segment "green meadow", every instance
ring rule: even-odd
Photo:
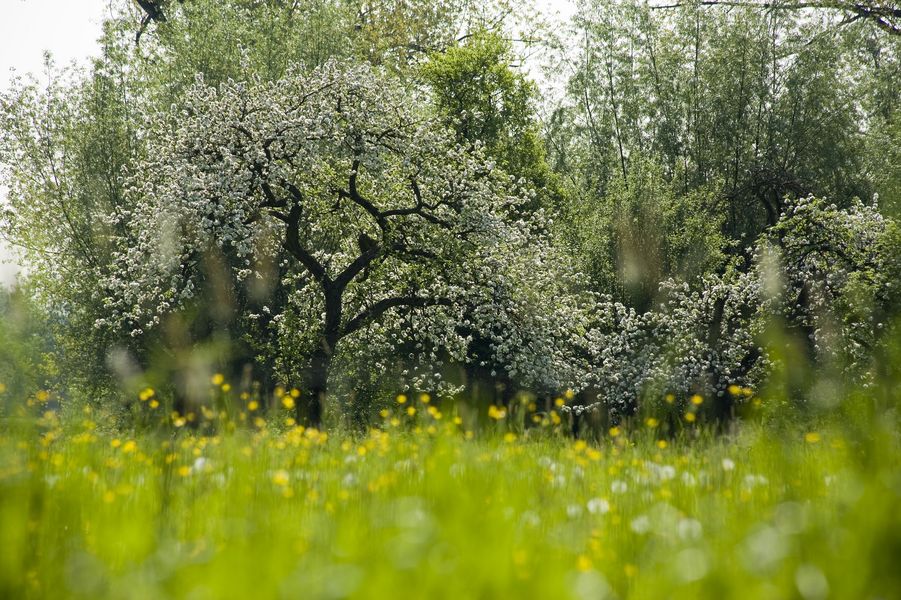
[[[445,413],[426,395],[385,410],[382,424],[365,434],[329,433],[294,425],[286,409],[275,402],[262,418],[259,403],[251,400],[235,412],[236,425],[215,413],[162,416],[168,426],[126,433],[109,427],[89,408],[70,415],[52,410],[5,423],[0,449],[0,588],[4,597],[27,598],[503,598],[890,598],[899,590],[898,558],[901,535],[901,459],[896,432],[887,422],[874,422],[864,431],[834,424],[800,430],[775,430],[752,420],[723,435],[698,422],[671,429],[653,417],[609,430],[600,439],[578,440],[563,434],[557,412],[541,414],[525,429],[505,410],[492,407],[491,415]],[[140,408],[149,411],[155,396],[145,389]],[[480,415],[482,426],[469,428]]]

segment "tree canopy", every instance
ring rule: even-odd
[[[48,83],[21,78],[0,96],[0,161],[9,195],[0,226],[30,267],[17,301],[32,303],[21,314],[42,315],[53,332],[37,371],[112,404],[148,378],[167,382],[177,405],[205,402],[196,372],[225,371],[265,390],[295,384],[302,390],[297,417],[319,425],[325,407],[363,422],[398,389],[478,397],[509,405],[520,391],[546,401],[565,394],[574,410],[603,406],[619,419],[660,395],[710,394],[722,399],[710,406],[723,419],[735,411],[729,387],[775,382],[787,348],[814,367],[842,368],[854,381],[872,382],[884,338],[897,311],[890,274],[897,273],[901,72],[896,5],[889,3],[621,2],[583,0],[568,28],[550,29],[524,2],[452,0],[432,2],[151,0],[118,4],[104,27],[101,53],[84,73],[48,65]],[[529,77],[525,52],[538,43],[561,52],[554,67],[562,96],[555,99]],[[783,384],[804,390],[804,376]]]

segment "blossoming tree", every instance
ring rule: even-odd
[[[531,193],[495,167],[478,149],[464,149],[401,84],[370,69],[332,62],[307,75],[295,72],[276,82],[228,83],[216,88],[197,82],[176,114],[161,114],[146,159],[129,182],[136,207],[114,217],[128,232],[121,237],[113,274],[105,280],[110,317],[98,323],[140,336],[168,314],[190,304],[203,280],[202,257],[211,249],[225,257],[237,286],[248,287],[267,276],[265,266],[277,261],[277,287],[286,301],[248,312],[247,319],[263,320],[277,332],[282,375],[301,377],[306,399],[299,411],[307,422],[319,425],[334,357],[346,349],[383,347],[386,354],[411,347],[420,363],[440,363],[442,359],[466,360],[473,334],[490,339],[493,356],[525,385],[550,388],[577,385],[581,370],[566,354],[567,339],[575,337],[581,313],[579,298],[570,293],[573,275],[547,239],[544,215],[522,209]]]

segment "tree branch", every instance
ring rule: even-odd
[[[679,1],[669,4],[653,5],[649,7],[653,10],[678,9],[683,7],[698,6],[719,6],[773,10],[825,9],[845,11],[857,15],[854,19],[843,21],[842,24],[847,24],[862,18],[872,22],[881,29],[892,35],[901,35],[901,24],[892,23],[892,19],[901,19],[901,9],[888,5],[880,5],[863,2],[851,2],[839,0],[806,1],[785,3],[744,1],[738,0],[703,0],[699,2],[685,2]]]
[[[301,215],[300,202],[295,202],[287,216],[283,213],[274,211],[271,213],[278,219],[286,223],[287,227],[284,248],[304,266],[314,279],[324,287],[329,287],[332,282],[322,264],[300,244],[299,223]]]
[[[342,336],[347,336],[357,331],[370,323],[392,308],[399,307],[408,307],[449,306],[452,304],[450,300],[445,298],[426,298],[414,296],[407,297],[399,297],[384,299],[364,309],[346,324],[342,332]]]

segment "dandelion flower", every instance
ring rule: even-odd
[[[221,386],[224,382],[225,379],[223,374],[219,373],[217,373],[213,375],[211,379],[211,383],[216,386]]]

